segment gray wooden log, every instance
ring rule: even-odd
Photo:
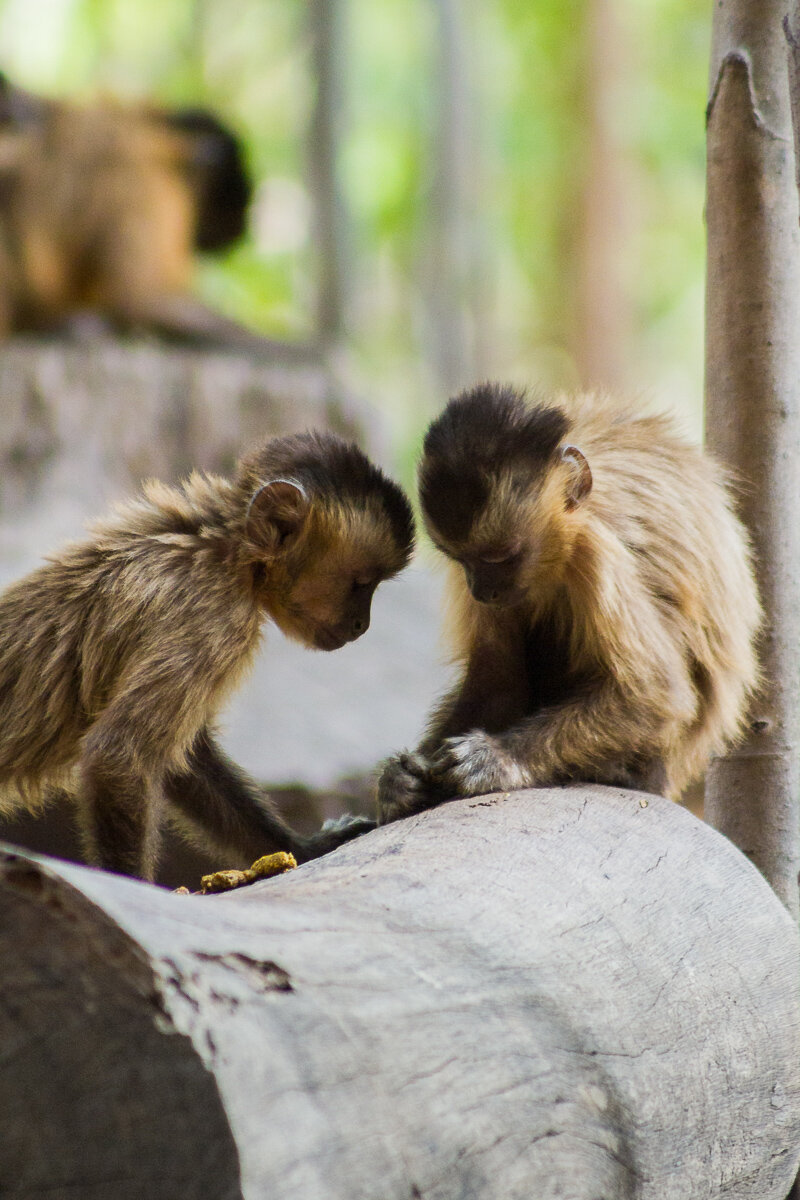
[[[6,852],[2,867],[0,1033],[0,1195],[53,1200],[264,1200],[277,1195],[308,1200],[626,1200],[784,1199],[800,1154],[799,938],[788,915],[755,868],[724,838],[667,800],[614,789],[575,787],[462,800],[385,828],[291,874],[219,898],[186,897],[76,866]]]

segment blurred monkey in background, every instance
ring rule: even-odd
[[[170,110],[144,104],[128,105],[106,99],[82,105],[41,97],[15,87],[0,73],[0,336],[22,331],[60,332],[90,312],[122,330],[148,330],[172,340],[288,356],[304,350],[257,335],[206,307],[190,295],[193,252],[216,252],[228,248],[243,235],[252,188],[237,137],[211,113],[193,108]]]

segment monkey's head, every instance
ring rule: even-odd
[[[332,651],[361,636],[369,628],[372,597],[379,583],[397,574],[408,562],[413,551],[414,527],[410,506],[404,493],[354,445],[331,434],[309,433],[274,440],[241,463],[237,483],[244,512],[242,554],[252,570],[257,600],[284,633],[312,648]]]
[[[194,210],[194,245],[197,250],[212,252],[227,248],[241,236],[245,230],[247,209],[252,193],[252,183],[246,166],[241,143],[235,134],[211,112],[201,108],[167,109],[150,104],[125,106],[103,100],[89,107],[88,112],[115,113],[129,123],[124,133],[130,140],[138,129],[150,127],[159,135],[168,134],[175,139],[175,164],[190,191]],[[19,88],[0,71],[0,132],[20,133],[33,128],[45,126],[66,105]],[[164,169],[164,143],[158,136],[140,166]]]
[[[568,442],[570,420],[561,408],[542,404],[528,405],[522,392],[486,383],[451,400],[426,433],[419,473],[420,498],[426,526],[437,548],[462,566],[471,595],[482,604],[507,607],[530,601],[561,581],[577,529],[576,512],[591,490],[593,475],[581,450]]]
[[[252,192],[252,184],[245,166],[241,145],[236,136],[210,112],[195,107],[160,113],[162,120],[185,136],[189,174],[195,196],[196,216],[194,244],[197,250],[211,252],[227,248],[243,234],[246,222],[246,213]]]

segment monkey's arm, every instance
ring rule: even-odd
[[[431,769],[431,761],[447,740],[476,728],[497,731],[506,729],[526,712],[528,690],[524,667],[524,651],[521,638],[483,638],[472,647],[462,678],[439,702],[430,717],[426,733],[416,752],[403,752],[388,759],[384,765],[378,785],[378,822],[384,824],[434,805],[453,795]]]
[[[625,693],[616,681],[609,678],[581,691],[580,696],[542,711],[496,734],[479,727],[463,735],[449,737],[432,757],[428,767],[431,785],[453,796],[462,796],[563,782],[573,778],[662,791],[666,780],[662,759],[665,720],[655,707],[651,709]]]
[[[347,823],[330,823],[313,837],[303,837],[291,829],[276,812],[265,794],[220,748],[208,728],[199,731],[188,757],[187,766],[183,771],[170,771],[165,775],[164,790],[167,800],[193,830],[202,832],[218,852],[226,850],[248,862],[272,850],[288,850],[300,862],[318,856],[373,827],[374,823],[364,818],[350,818]]]
[[[277,850],[289,851],[299,859],[302,840],[276,813],[267,797],[257,786],[219,747],[208,728],[202,728],[198,734],[188,755],[185,769],[167,771],[163,785],[165,798],[179,818],[179,823],[216,852],[229,855],[248,864],[260,855]]]

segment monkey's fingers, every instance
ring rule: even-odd
[[[384,765],[378,782],[377,803],[379,825],[389,823],[404,816],[421,811],[435,804],[441,797],[437,796],[432,788],[428,760],[421,755],[404,752],[387,760]]]
[[[431,777],[439,787],[447,790],[452,795],[470,796],[517,789],[526,786],[529,781],[519,764],[512,759],[495,738],[481,730],[473,730],[470,734],[446,739],[430,758]]]
[[[325,821],[319,831],[320,835],[324,834],[345,840],[349,838],[358,836],[375,828],[377,823],[367,816],[345,813],[336,818],[330,818]]]
[[[341,845],[375,828],[377,823],[369,817],[344,814],[339,817],[326,820],[320,830],[305,841],[304,848],[307,858],[315,858],[331,851]]]

